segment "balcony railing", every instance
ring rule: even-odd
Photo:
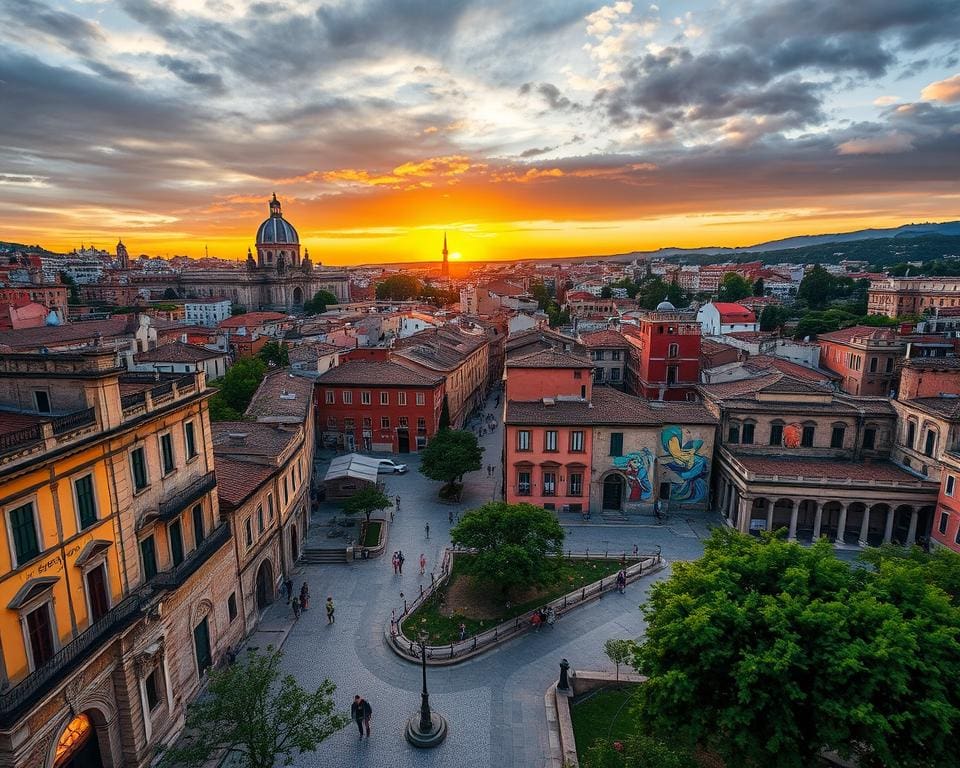
[[[192,483],[161,502],[159,506],[159,518],[165,521],[173,518],[190,505],[215,488],[216,484],[215,472],[211,471],[201,477]]]
[[[190,552],[185,560],[171,570],[160,572],[149,583],[160,589],[175,589],[181,586],[214,554],[231,539],[229,524],[225,522],[211,533],[197,548]]]
[[[94,657],[94,650],[137,619],[151,602],[153,592],[148,588],[132,595],[121,601],[90,627],[60,649],[52,658],[10,689],[0,694],[0,726],[6,727],[17,719],[20,714],[35,703],[55,685],[63,681],[76,666]]]
[[[42,440],[42,429],[40,424],[35,424],[25,428],[0,435],[0,454],[6,454]]]
[[[58,436],[85,426],[94,425],[96,422],[95,408],[89,408],[84,410],[62,416],[56,417],[52,421],[53,434]]]

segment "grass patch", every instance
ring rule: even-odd
[[[636,690],[636,686],[628,686],[622,689],[612,688],[601,690],[571,707],[571,718],[576,741],[578,758],[582,761],[588,751],[597,739],[621,740],[631,735],[634,730],[629,713],[631,706],[628,700]]]
[[[614,577],[621,567],[619,560],[560,560],[555,576],[544,587],[530,590],[508,604],[505,598],[491,591],[490,586],[478,583],[468,572],[470,555],[455,556],[453,571],[445,586],[412,613],[404,622],[407,636],[415,636],[417,631],[424,630],[430,635],[430,644],[443,645],[459,640],[461,622],[465,624],[467,637],[477,634],[573,591],[606,577]],[[627,565],[637,561],[628,557]]]
[[[374,548],[379,544],[382,525],[382,521],[372,520],[365,527],[361,546],[368,548]]]

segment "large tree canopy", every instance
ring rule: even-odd
[[[748,279],[734,272],[728,272],[723,277],[719,285],[718,294],[718,299],[723,302],[734,302],[752,295],[753,293],[753,285]]]
[[[462,430],[441,429],[421,452],[420,472],[430,479],[444,482],[446,487],[460,480],[467,472],[481,470],[482,464],[483,448],[478,445],[476,436],[473,432]]]
[[[412,299],[419,295],[422,287],[420,282],[414,277],[406,274],[396,274],[387,278],[376,286],[376,299],[399,301]]]
[[[240,419],[265,375],[267,368],[266,364],[259,358],[239,359],[219,381],[219,389],[209,401],[210,418],[214,421],[227,421]]]
[[[507,592],[514,588],[543,584],[556,566],[555,556],[562,552],[564,532],[553,513],[531,504],[508,504],[504,502],[490,502],[463,515],[460,521],[451,531],[451,539],[454,544],[478,550],[476,556],[471,559],[470,566],[473,577]]]
[[[388,508],[391,504],[390,500],[377,486],[369,485],[358,490],[344,502],[342,508],[346,514],[364,514],[368,523],[373,511],[378,511]]]
[[[635,655],[635,667],[650,679],[640,690],[642,721],[657,733],[670,734],[686,743],[706,746],[732,766],[802,768],[813,765],[822,749],[836,750],[843,757],[855,756],[862,767],[956,766],[955,735],[960,724],[960,615],[955,592],[960,581],[960,557],[953,554],[901,557],[883,552],[872,554],[874,569],[858,568],[837,559],[826,541],[807,548],[768,535],[762,541],[725,529],[715,530],[700,561],[675,564],[671,579],[653,585],[644,613],[648,623],[646,638]]]

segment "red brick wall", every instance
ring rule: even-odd
[[[960,370],[921,370],[905,367],[901,374],[899,393],[899,398],[904,400],[922,397],[936,397],[942,394],[960,394]]]

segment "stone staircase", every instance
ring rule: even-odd
[[[306,547],[303,551],[300,561],[303,564],[330,564],[347,563],[347,553],[345,545],[337,548],[326,548]]]
[[[602,520],[607,523],[625,523],[629,521],[628,517],[621,512],[605,510],[601,514]]]

